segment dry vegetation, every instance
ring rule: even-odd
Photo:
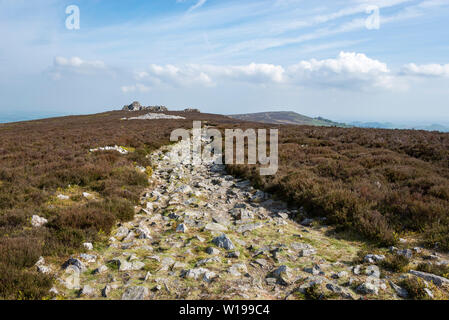
[[[148,182],[145,174],[136,170],[134,165],[151,166],[146,157],[148,153],[169,141],[170,131],[180,127],[192,128],[192,119],[205,120],[222,128],[237,127],[263,128],[270,125],[242,123],[220,116],[204,114],[183,114],[188,120],[172,120],[120,121],[128,112],[111,112],[96,115],[69,117],[0,125],[0,299],[39,299],[45,297],[52,283],[52,279],[35,271],[34,264],[40,256],[63,256],[79,250],[84,241],[95,241],[99,234],[107,234],[117,220],[132,220],[135,205]],[[430,247],[437,243],[440,249],[449,250],[449,134],[418,131],[330,128],[299,126],[278,126],[280,130],[280,168],[275,176],[260,177],[256,166],[238,165],[228,167],[231,173],[251,179],[257,186],[295,204],[303,206],[311,215],[324,216],[339,229],[355,232],[384,245],[393,244],[403,233],[414,232]],[[127,155],[121,155],[115,152],[100,152],[90,153],[88,149],[109,145],[125,146],[134,150]],[[30,217],[35,214],[47,218],[50,222],[43,228],[31,228]],[[388,261],[390,269],[401,270],[408,261]],[[68,194],[72,198],[66,203],[56,199],[58,193]],[[95,194],[95,199],[85,200],[80,195],[80,191]],[[440,274],[447,274],[447,270],[438,270]]]
[[[436,243],[441,250],[449,250],[449,134],[445,133],[403,130],[324,128],[301,126],[281,126],[279,146],[280,166],[278,173],[274,176],[260,177],[256,166],[240,165],[228,166],[232,173],[251,179],[256,185],[289,201],[302,206],[312,215],[327,217],[328,222],[335,224],[342,230],[351,230],[383,245],[395,244],[399,236],[413,232],[427,245],[433,247]]]
[[[212,120],[218,123],[232,120],[219,116],[203,114],[182,114],[189,120],[121,121],[122,117],[130,115],[126,112],[110,112],[96,115],[68,117],[0,125],[0,299],[37,299],[45,297],[52,283],[49,277],[37,273],[33,265],[41,255],[48,256],[66,255],[80,248],[83,241],[94,241],[100,232],[107,234],[117,220],[131,220],[134,214],[134,208],[144,187],[148,184],[147,176],[135,169],[135,165],[146,167],[151,165],[146,157],[149,152],[169,142],[171,130],[181,127],[191,128],[193,116],[196,120]],[[131,148],[132,152],[125,156],[113,151],[89,153],[89,148],[117,145]],[[30,220],[33,214],[48,218],[48,224],[41,228],[31,228]],[[96,199],[84,200],[73,189],[97,195]],[[58,193],[69,194],[72,198],[65,202],[56,199]],[[138,116],[146,112],[135,112]]]

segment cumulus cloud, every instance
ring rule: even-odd
[[[443,64],[433,64],[417,65],[413,63],[410,63],[402,67],[402,74],[405,75],[415,76],[434,77],[449,77],[449,64],[441,65]]]
[[[393,77],[386,63],[367,57],[366,54],[350,52],[340,52],[337,58],[333,59],[318,60],[314,59],[303,61],[288,68],[288,75],[293,82],[303,85],[320,85],[342,87],[378,87],[391,88],[393,85]]]
[[[314,59],[301,61],[297,64],[285,67],[280,65],[251,63],[247,65],[229,65],[225,66],[192,64],[181,66],[167,65],[163,66],[152,64],[147,69],[135,73],[135,80],[153,86],[162,84],[172,86],[180,86],[185,87],[197,85],[206,86],[212,86],[225,83],[245,83],[255,85],[279,85],[322,86],[345,88],[368,88],[372,87],[393,88],[397,81],[385,63],[368,57],[364,54],[349,52],[341,52],[335,59],[318,60]]]
[[[108,70],[104,62],[99,60],[89,61],[84,60],[78,57],[74,57],[68,58],[59,56],[54,58],[53,66],[50,70],[50,75],[56,80],[60,79],[66,74],[71,74],[90,75],[97,74],[101,72],[109,71]]]

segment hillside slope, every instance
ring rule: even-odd
[[[329,126],[346,127],[348,126],[346,124],[334,122],[320,117],[314,118],[309,117],[290,111],[281,111],[279,112],[266,112],[254,113],[242,114],[230,115],[229,117],[236,119],[247,121],[266,123],[273,124],[292,124],[301,125],[322,126],[331,127]]]

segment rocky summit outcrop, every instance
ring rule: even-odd
[[[151,155],[153,175],[149,178],[152,186],[141,197],[141,205],[137,207],[134,220],[117,225],[110,236],[100,244],[84,245],[89,254],[82,253],[71,257],[62,265],[50,265],[42,259],[36,266],[40,272],[53,273],[56,280],[53,292],[57,298],[72,299],[118,299],[131,300],[154,299],[303,299],[307,298],[332,299],[399,299],[408,297],[408,291],[400,285],[405,277],[419,277],[428,284],[427,291],[438,290],[432,285],[444,286],[446,281],[423,272],[389,273],[381,267],[386,255],[395,254],[384,251],[367,253],[360,258],[359,251],[366,246],[362,243],[331,236],[333,229],[316,219],[305,220],[307,216],[303,208],[294,208],[251,186],[249,181],[239,180],[227,174],[224,166],[211,163],[192,165],[185,162],[175,166],[170,160],[172,155],[184,154],[185,142],[163,148]]]
[[[183,112],[190,113],[200,113],[200,110],[195,108],[187,108],[183,110],[185,111]]]
[[[141,111],[160,112],[165,112],[169,110],[164,106],[149,106],[145,107],[140,104],[139,102],[135,101],[129,105],[125,105],[122,109],[124,111]]]
[[[129,105],[125,105],[122,110],[125,111],[139,111],[143,110],[143,108],[139,102],[135,101]]]

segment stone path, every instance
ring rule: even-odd
[[[360,247],[360,243],[337,239],[326,236],[327,227],[318,225],[313,220],[305,219],[301,208],[287,208],[285,203],[273,199],[270,195],[251,187],[248,181],[243,181],[226,174],[224,166],[212,164],[191,165],[187,164],[173,165],[170,161],[172,154],[187,146],[180,143],[160,149],[151,156],[155,168],[151,180],[153,187],[143,195],[134,220],[117,226],[113,232],[106,247],[86,244],[87,252],[71,258],[56,274],[57,280],[53,291],[58,298],[73,299],[257,299],[303,299],[317,287],[326,298],[341,299],[356,299],[363,295],[378,297],[398,298],[394,286],[380,278],[379,268],[374,264],[367,267],[355,267],[351,265]],[[40,267],[45,267],[45,262],[41,261]]]

